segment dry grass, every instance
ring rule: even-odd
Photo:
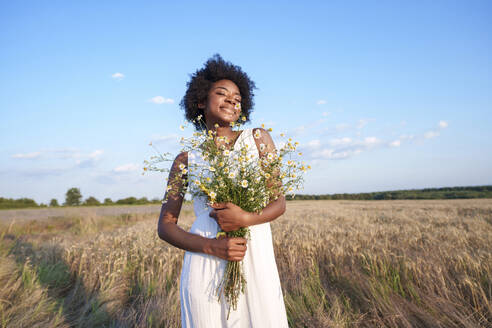
[[[289,202],[286,214],[272,223],[275,250],[290,326],[295,327],[492,327],[492,200],[407,201],[307,201]],[[123,220],[120,214],[113,216],[84,216],[20,222],[0,225],[0,327],[178,327],[180,322],[178,286],[183,252],[158,239],[156,232],[156,214],[134,214]],[[188,205],[180,219],[180,225],[188,229],[194,217]]]

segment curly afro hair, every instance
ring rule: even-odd
[[[246,116],[246,122],[248,122],[254,105],[253,97],[254,97],[253,89],[256,89],[255,84],[241,68],[225,61],[218,53],[207,60],[204,67],[191,75],[191,79],[187,84],[187,89],[183,98],[180,103],[181,108],[185,111],[185,116],[188,121],[193,123],[198,131],[204,129],[196,119],[199,115],[203,115],[203,109],[198,108],[198,103],[206,103],[209,91],[214,83],[220,80],[225,79],[229,80],[235,83],[239,89],[241,96],[241,116]]]

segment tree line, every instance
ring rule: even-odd
[[[390,191],[359,193],[346,193],[326,194],[318,195],[300,194],[293,197],[289,197],[289,200],[372,200],[377,200],[420,199],[460,199],[483,198],[492,198],[492,185],[484,185],[486,186],[452,187],[434,188],[414,189]]]
[[[156,198],[150,200],[145,197],[140,198],[130,197],[125,198],[114,201],[110,198],[105,198],[101,203],[97,198],[90,196],[83,200],[83,198],[79,188],[70,188],[65,195],[65,202],[60,205],[57,199],[51,199],[50,204],[37,203],[32,199],[27,198],[13,199],[0,197],[0,209],[32,208],[35,207],[48,207],[71,206],[98,206],[121,205],[135,205],[158,204],[162,203],[160,199]]]
[[[453,199],[488,198],[492,198],[492,185],[484,185],[486,186],[454,187],[432,188],[389,191],[362,193],[341,193],[316,195],[302,194],[297,194],[293,197],[288,197],[288,200],[370,200],[425,199]],[[135,205],[160,204],[162,200],[155,198],[150,200],[145,197],[140,198],[132,197],[125,198],[114,201],[109,198],[105,198],[102,202],[92,196],[82,200],[82,195],[79,188],[70,188],[65,195],[65,201],[61,206],[56,199],[52,199],[48,204],[38,204],[32,199],[27,198],[13,199],[0,197],[0,209],[30,208],[35,207],[84,206]]]

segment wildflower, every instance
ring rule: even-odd
[[[200,186],[200,184],[201,184],[199,180],[194,180],[195,185]]]
[[[201,113],[197,118],[197,120],[201,120],[202,117]]]
[[[237,103],[234,107],[236,109],[240,109],[241,107],[241,103]]]
[[[265,124],[261,124],[261,127],[264,129],[265,128]]]
[[[226,149],[226,150],[223,151],[223,155],[225,156],[229,156],[230,155],[230,151]]]
[[[287,165],[291,166],[292,164],[293,166],[293,161],[291,160],[290,159],[287,163]]]
[[[267,158],[267,159],[271,161],[272,159],[273,161],[274,155],[272,153],[268,153]]]
[[[143,170],[146,171],[147,171],[147,167],[144,167]]]
[[[246,121],[246,117],[244,116],[242,116],[241,119],[244,123]]]
[[[220,166],[218,167],[223,167],[224,166],[224,162],[222,161],[221,162],[220,161],[218,165]]]
[[[261,137],[261,133],[260,130],[257,129],[254,134],[254,138],[259,139]]]
[[[184,175],[188,172],[187,169],[183,169],[181,172],[182,175]]]
[[[235,177],[235,173],[234,172],[230,172],[228,175],[229,178],[232,179]]]
[[[235,126],[235,122],[230,122],[230,126],[233,127]]]
[[[215,199],[217,194],[213,191],[212,190],[209,194],[209,195],[212,200]]]
[[[181,125],[179,127],[181,131],[184,131],[184,127],[185,126]]]
[[[272,128],[268,128],[268,131],[271,132],[274,130]]]
[[[185,166],[182,162],[180,165],[179,163],[179,168],[180,170],[184,170],[185,168]]]
[[[209,168],[209,171],[214,172],[217,170],[213,167],[211,165]]]
[[[211,182],[211,178],[209,177],[207,177],[206,180],[209,184]]]
[[[266,176],[264,177],[268,179],[269,177],[270,179],[270,174],[266,172],[264,175]]]
[[[286,135],[284,133],[280,133],[280,136],[283,137]]]
[[[260,151],[263,152],[265,150],[266,146],[265,144],[261,143],[260,144]]]
[[[247,188],[248,186],[248,181],[244,179],[244,180],[241,181],[241,185],[243,188]]]
[[[299,152],[298,155],[301,156],[302,156],[302,152]]]
[[[224,170],[225,173],[229,173],[229,168],[227,167],[225,167]]]

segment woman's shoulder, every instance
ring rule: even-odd
[[[188,163],[188,151],[184,151],[180,153],[176,156],[176,157],[174,161],[177,164],[182,164],[187,165]]]

